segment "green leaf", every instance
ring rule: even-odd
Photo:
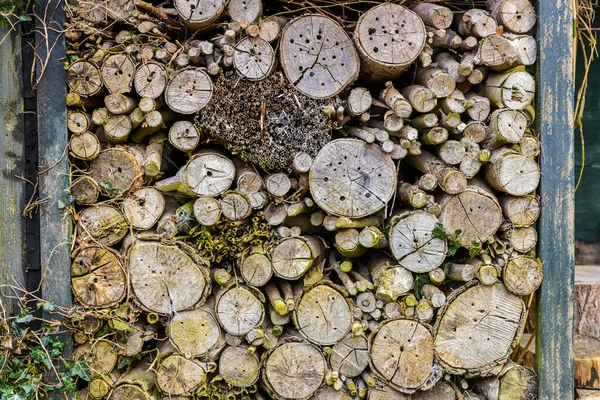
[[[63,375],[62,374],[61,378],[63,382],[62,387],[59,388],[59,392],[64,393],[73,393],[77,391],[77,388],[74,381],[72,377]]]
[[[81,357],[70,366],[70,372],[71,376],[77,376],[83,380],[87,381],[91,381],[91,374],[89,366],[83,357]]]
[[[43,311],[48,312],[55,312],[57,309],[56,302],[55,300],[51,300],[51,301],[43,303],[42,307]]]
[[[114,196],[118,194],[119,192],[119,190],[113,187],[111,183],[106,181],[101,181],[100,184],[100,186]]]
[[[29,313],[30,312],[26,309],[21,309],[20,313],[18,318],[15,319],[15,322],[18,323],[28,323],[32,321],[33,319],[33,315]]]
[[[117,319],[112,319],[111,321],[112,327],[113,329],[121,331],[129,332],[133,332],[134,328],[132,326]]]
[[[32,19],[25,11],[21,11],[21,13],[19,15],[19,20],[22,21],[31,21]]]
[[[470,250],[470,258],[474,258],[478,256],[482,253],[483,249],[482,248],[482,243],[476,241],[472,241],[471,243]]]
[[[446,240],[447,239],[447,235],[446,230],[442,224],[438,222],[439,223],[436,223],[432,232],[432,236],[439,239]]]
[[[41,363],[42,364],[49,370],[52,368],[52,364],[50,359],[47,354],[42,347],[43,346],[38,345],[32,349],[30,355],[33,361],[37,363]]]
[[[414,292],[416,298],[419,299],[421,298],[421,291],[422,287],[426,284],[430,284],[431,282],[428,274],[419,274],[415,279],[413,284]]]

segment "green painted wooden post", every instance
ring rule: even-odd
[[[573,334],[574,231],[573,82],[573,17],[572,2],[568,0],[549,1],[538,0],[538,51],[537,76],[538,80],[537,127],[541,136],[542,151],[540,160],[542,173],[540,189],[542,213],[539,225],[539,254],[543,261],[544,279],[538,294],[536,349],[536,364],[540,379],[539,400],[566,400],[574,398],[574,379],[572,346]]]
[[[21,39],[19,30],[12,30],[0,29],[0,39],[4,38],[0,48],[0,163],[2,171],[0,177],[0,285],[13,285],[25,289],[26,285],[24,259],[24,220],[21,214],[25,203],[25,183],[23,179],[25,166],[24,143],[22,76]],[[0,303],[5,309],[8,315],[13,315],[17,312],[18,302],[9,299],[5,296],[23,295],[20,291],[15,291],[4,286],[0,291]]]
[[[60,60],[65,57],[65,42],[63,32],[65,18],[63,8],[64,4],[63,0],[49,0],[40,2],[35,7],[35,12],[41,20],[36,20],[36,58],[37,92],[38,144],[38,165],[40,209],[40,258],[42,273],[42,295],[44,299],[56,301],[57,306],[72,307],[72,296],[70,286],[70,218],[59,206],[59,202],[66,202],[67,190],[69,183],[67,113],[65,101],[66,93],[66,84],[64,67]],[[70,335],[62,335],[66,343],[64,357],[70,357],[72,350],[72,343]],[[55,318],[58,316],[49,315],[48,318]]]

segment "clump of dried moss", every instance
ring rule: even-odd
[[[259,82],[252,82],[242,78],[231,72],[220,75],[214,85],[214,92],[211,102],[199,113],[196,123],[207,131],[210,137],[220,142],[232,152],[266,170],[290,168],[293,155],[298,151],[304,151],[314,156],[331,138],[331,120],[322,110],[327,106],[338,106],[343,103],[336,97],[326,100],[311,99],[295,90],[282,73],[278,72]]]

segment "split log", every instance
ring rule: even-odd
[[[251,352],[247,346],[240,346],[238,347],[228,347],[224,349],[219,358],[218,370],[219,374],[229,385],[242,388],[249,387],[255,384],[259,377],[261,366],[256,353]]]
[[[97,157],[101,149],[101,145],[97,136],[90,132],[87,131],[80,134],[75,134],[71,136],[68,145],[70,155],[78,159],[86,161],[90,161]]]
[[[356,80],[359,72],[359,59],[351,40],[339,24],[331,19],[319,14],[300,16],[290,22],[283,28],[280,46],[280,53],[282,69],[290,82],[302,93],[312,98],[319,99],[329,98],[337,94]]]
[[[339,291],[328,285],[322,284],[314,287],[308,290],[300,296],[294,315],[294,320],[299,332],[311,342],[321,346],[326,345],[332,345],[340,341],[347,335],[350,330],[353,319],[350,304]]]
[[[486,163],[485,174],[486,181],[496,190],[507,193],[514,196],[522,196],[531,192],[537,188],[540,180],[540,169],[538,164],[532,159],[521,154],[507,147],[503,147],[494,151],[488,163]]]
[[[372,332],[369,338],[369,351],[371,355],[370,364],[373,372],[391,386],[402,392],[412,393],[427,383],[434,371],[434,338],[428,327],[415,321],[404,319],[392,319],[384,322],[378,326],[376,330]]]
[[[535,9],[531,3],[527,0],[488,0],[486,3],[486,7],[499,23],[509,30],[516,33],[525,33],[530,31],[536,23],[536,14]]]
[[[389,235],[390,247],[395,258],[398,260],[399,264],[410,271],[418,273],[428,272],[440,266],[445,258],[447,245],[445,241],[441,239],[432,237],[432,232],[438,221],[436,217],[423,211],[415,211],[413,212],[405,213],[393,218],[390,224],[390,231]]]
[[[417,14],[402,6],[395,4],[382,4],[372,8],[363,14],[358,21],[354,34],[355,43],[362,60],[361,68],[363,75],[368,76],[371,80],[380,81],[397,79],[415,61],[425,46],[426,38],[425,26]]]
[[[393,196],[396,185],[396,176],[395,167],[392,159],[377,146],[371,146],[359,140],[353,139],[338,139],[326,144],[317,155],[311,168],[309,181],[311,194],[316,203],[324,210],[335,215],[346,216],[354,218],[364,217],[382,209]]]
[[[135,64],[129,56],[125,54],[113,54],[106,58],[103,63],[101,69],[101,75],[102,81],[110,93],[129,93],[132,87],[135,71]]]
[[[96,158],[90,164],[89,171],[90,177],[94,179],[100,186],[104,195],[111,197],[115,197],[131,190],[135,190],[140,184],[142,175],[141,163],[134,153],[130,149],[122,148],[110,148],[100,152]]]
[[[83,306],[93,308],[105,308],[113,306],[122,300],[125,295],[127,284],[127,278],[123,267],[117,255],[110,251],[98,246],[89,246],[77,250],[72,256],[74,260],[71,269],[71,273],[72,277],[71,282],[74,296]]]
[[[177,354],[172,354],[161,360],[156,371],[156,382],[159,389],[170,397],[173,396],[184,396],[192,394],[202,385],[207,381],[207,372],[205,368],[196,361],[187,359]]]
[[[400,118],[407,118],[411,115],[413,110],[410,102],[405,99],[398,89],[396,89],[391,81],[387,81],[385,85],[386,87],[380,92],[379,99],[387,104],[388,107]]]
[[[470,185],[466,187],[464,191],[459,194],[453,196],[447,195],[439,199],[439,203],[442,208],[439,220],[449,233],[459,230],[461,231],[457,238],[461,245],[465,247],[471,246],[473,242],[484,243],[495,234],[503,220],[501,207],[491,190],[482,183],[478,181],[471,181]]]
[[[461,172],[454,168],[449,166],[439,159],[430,153],[422,150],[421,154],[408,156],[406,159],[409,164],[424,173],[429,173],[435,176],[440,187],[448,194],[457,194],[463,191],[467,185],[467,180]]]
[[[502,372],[501,377],[490,377],[477,380],[475,384],[475,390],[490,400],[505,400],[503,399],[525,400],[533,398],[537,396],[538,384],[539,384],[537,374],[530,368],[510,362]]]
[[[579,335],[575,335],[574,340],[574,347],[573,351],[574,355],[574,372],[575,386],[579,388],[594,389],[600,389],[600,380],[598,372],[600,369],[600,342],[595,338],[591,338]]]
[[[234,286],[219,294],[216,303],[215,309],[216,315],[221,325],[225,331],[232,335],[239,336],[245,335],[261,324],[264,318],[264,308],[261,302],[252,291],[246,288],[238,286]]]
[[[316,266],[325,258],[325,249],[321,240],[315,237],[308,236],[306,237],[296,237],[284,239],[280,243],[276,245],[271,254],[271,260],[274,274],[280,277],[289,280],[295,280],[301,278],[311,267]]]
[[[439,29],[445,29],[450,28],[453,20],[453,14],[450,9],[442,6],[430,3],[419,3],[421,4],[416,4],[411,8],[423,21],[427,25]]]
[[[157,99],[164,93],[167,85],[167,76],[164,68],[161,64],[154,62],[147,62],[137,68],[134,78],[134,87],[138,95],[144,98]]]
[[[525,306],[520,297],[507,291],[504,285],[500,283],[488,286],[470,284],[454,292],[449,296],[447,304],[439,310],[435,331],[435,351],[442,366],[449,372],[455,374],[464,374],[468,376],[481,376],[498,375],[513,349],[518,343],[524,326],[525,312]]]
[[[98,199],[100,192],[100,188],[94,179],[87,176],[83,176],[76,179],[71,185],[69,189],[69,193],[74,197],[76,202],[81,205],[90,205],[95,203]]]
[[[145,175],[151,178],[155,178],[160,175],[163,169],[163,157],[164,143],[166,139],[165,135],[159,131],[151,136],[144,155],[144,171]]]
[[[342,375],[350,378],[360,376],[364,370],[368,367],[369,360],[368,343],[366,338],[362,336],[356,336],[349,334],[339,341],[333,346],[331,355],[329,357],[329,361],[332,369]]]
[[[66,76],[66,80],[70,90],[75,93],[85,98],[98,94],[103,88],[102,78],[98,69],[92,64],[84,60],[78,60],[70,65]]]
[[[264,381],[272,391],[278,396],[288,399],[303,399],[311,397],[321,385],[325,377],[327,364],[320,350],[316,347],[312,345],[300,342],[284,342],[270,351],[266,358],[263,374]]]
[[[514,294],[524,296],[533,293],[541,284],[543,277],[541,260],[535,259],[519,255],[519,256],[509,259],[502,270],[503,276],[503,281],[507,289]]]
[[[79,231],[79,236],[81,240],[87,243],[95,243],[100,245],[109,246],[116,244],[124,238],[128,230],[128,226],[125,218],[121,215],[117,209],[109,206],[97,205],[85,208],[80,212],[78,221]]]
[[[528,72],[517,70],[488,75],[481,90],[481,94],[489,99],[492,105],[500,108],[505,107],[510,109],[519,110],[524,108],[532,102],[535,94],[535,82],[532,76]]]
[[[507,195],[499,199],[505,217],[513,223],[515,227],[524,227],[529,226],[535,223],[540,215],[541,207],[539,199],[535,195],[513,196]]]
[[[191,152],[197,147],[200,141],[200,135],[194,124],[188,121],[176,121],[171,127],[169,131],[169,142],[176,148],[185,152]]]
[[[200,259],[194,258],[175,245],[166,245],[155,242],[147,242],[137,241],[130,248],[128,252],[128,269],[133,291],[137,299],[144,309],[161,314],[172,314],[193,307],[202,303],[210,291],[210,280],[207,272]]]
[[[206,355],[217,347],[224,344],[221,330],[213,311],[207,307],[180,312],[175,314],[169,324],[168,331],[171,342],[180,354],[187,358],[201,357]]]
[[[194,3],[183,0],[175,0],[173,4],[180,18],[187,28],[193,31],[203,30],[208,28],[219,20],[225,9],[227,2],[222,0],[214,0],[203,2]]]
[[[213,85],[211,79],[204,70],[189,68],[177,72],[169,81],[165,90],[165,101],[171,110],[183,114],[191,114],[196,113],[206,106],[212,97],[213,89]]]
[[[275,53],[269,42],[258,37],[246,37],[236,44],[233,55],[233,66],[238,74],[252,81],[264,79],[272,72],[276,64],[276,60]],[[260,3],[260,0],[255,1]]]

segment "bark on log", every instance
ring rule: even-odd
[[[412,272],[419,273],[428,272],[440,266],[445,259],[447,246],[444,240],[432,237],[432,232],[438,220],[436,217],[423,211],[415,211],[402,214],[395,218],[390,222],[390,231],[389,235],[390,247],[394,256],[398,261],[400,265]]]
[[[440,199],[439,203],[442,209],[439,219],[443,226],[450,232],[461,231],[457,238],[461,245],[465,247],[471,246],[472,242],[484,243],[495,234],[503,220],[501,208],[495,196],[490,189],[478,181],[471,181],[471,183],[462,193],[452,196],[447,195]]]
[[[289,81],[302,93],[314,99],[324,99],[332,97],[346,88],[355,81],[358,77],[360,67],[359,58],[350,38],[339,24],[326,16],[318,14],[312,14],[295,18],[284,27],[280,43],[280,55],[282,68]]]
[[[125,295],[127,284],[127,278],[122,265],[118,257],[113,252],[97,246],[89,246],[77,250],[72,256],[74,260],[71,269],[71,273],[72,277],[71,282],[74,296],[83,306],[93,308],[104,308],[113,306],[122,300]]]
[[[449,166],[439,159],[430,153],[423,150],[421,154],[408,156],[406,159],[409,164],[424,173],[432,173],[437,179],[439,185],[447,194],[457,194],[463,191],[467,186],[467,180],[461,172],[454,168]]]
[[[524,327],[525,307],[521,299],[507,290],[503,284],[497,283],[489,286],[479,285],[468,285],[464,288],[456,291],[449,297],[446,305],[439,310],[435,331],[435,350],[441,364],[449,372],[455,374],[464,374],[468,376],[481,376],[498,375],[513,349],[518,343]]]
[[[374,373],[391,386],[404,393],[412,393],[427,383],[434,371],[435,356],[434,351],[434,338],[428,327],[415,321],[404,319],[391,319],[380,324],[376,330],[372,332],[369,338],[369,351],[371,355],[370,365]]]
[[[484,10],[474,8],[467,11],[462,16],[458,18],[458,32],[464,36],[473,36],[479,38],[484,38],[495,33],[496,32],[497,24],[495,19],[491,14]]]
[[[521,110],[530,104],[533,100],[535,93],[535,82],[532,76],[527,72],[518,70],[488,75],[481,89],[481,94],[489,99],[492,104],[499,108],[505,107],[510,109]]]
[[[597,272],[598,270],[596,266],[591,266],[577,265],[575,269],[574,315],[575,323],[575,332],[578,334],[595,338],[600,338],[600,314],[598,310],[597,304],[599,304],[598,298],[600,294],[600,283]]]
[[[429,68],[420,69],[417,74],[417,82],[430,90],[439,98],[447,97],[449,95],[456,89],[456,81],[445,71],[440,68],[432,67],[427,67]]]
[[[594,389],[600,389],[600,381],[599,377],[600,365],[600,346],[598,340],[595,338],[590,338],[583,336],[575,335],[574,340],[574,370],[575,386],[579,388]]]
[[[414,109],[418,112],[425,113],[433,110],[437,104],[437,99],[436,94],[429,89],[423,86],[417,85],[411,85],[401,89],[401,93],[410,103]]]
[[[395,4],[381,4],[362,14],[356,26],[354,37],[355,43],[362,60],[361,68],[363,75],[368,76],[371,80],[380,81],[396,79],[414,62],[425,46],[426,36],[425,26],[417,14],[402,6]]]
[[[205,71],[199,69],[189,68],[177,72],[169,81],[165,90],[165,101],[171,110],[181,114],[191,114],[196,113],[206,106],[212,97],[213,89],[213,85],[211,79]]]
[[[442,6],[430,3],[419,3],[421,4],[416,4],[411,8],[423,21],[427,25],[439,29],[445,29],[450,28],[453,20],[453,14],[450,9]]]
[[[303,399],[308,398],[315,393],[322,383],[325,377],[327,364],[320,350],[316,347],[312,345],[300,342],[284,342],[272,350],[268,355],[266,359],[263,374],[264,380],[275,394],[287,399]]]
[[[175,245],[167,245],[154,242],[148,242],[136,241],[128,251],[128,269],[133,291],[137,299],[143,308],[156,313],[171,315],[198,305],[204,301],[211,289],[209,276],[201,260],[188,254]]]
[[[329,143],[322,148],[315,159],[310,172],[310,188],[313,199],[324,210],[335,215],[359,218],[372,214],[382,209],[393,196],[396,185],[396,176],[394,164],[391,158],[377,146],[371,146],[359,140],[353,139],[338,139]]]

